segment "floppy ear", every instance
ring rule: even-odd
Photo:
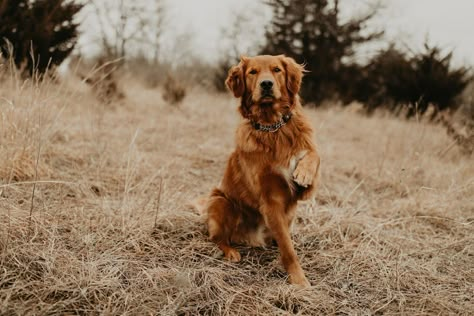
[[[286,70],[286,82],[288,91],[294,96],[298,94],[301,84],[304,71],[304,66],[297,63],[295,61],[293,58],[282,56],[283,62],[285,66]]]
[[[231,90],[236,98],[239,98],[244,94],[245,90],[244,67],[245,61],[244,57],[242,57],[240,62],[238,65],[234,66],[229,70],[227,79],[226,79],[225,83],[227,87]]]

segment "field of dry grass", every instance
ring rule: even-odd
[[[188,205],[189,201],[208,192],[219,182],[228,155],[233,147],[233,133],[238,120],[235,101],[228,95],[214,95],[197,88],[190,92],[180,106],[165,104],[157,90],[147,90],[130,77],[123,79],[127,98],[110,106],[99,103],[87,88],[69,81],[62,84],[22,82],[8,76],[0,83],[0,315],[99,314],[156,315],[326,315],[472,315],[474,311],[474,159],[460,154],[442,128],[421,122],[407,122],[384,116],[367,117],[337,107],[308,111],[317,132],[316,138],[322,158],[322,185],[315,200],[300,205],[294,235],[297,251],[312,287],[303,291],[288,285],[275,248],[262,249],[240,248],[243,260],[235,265],[224,261],[219,250],[209,241],[200,218]]]

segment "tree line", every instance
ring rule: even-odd
[[[389,45],[363,64],[356,62],[354,58],[357,46],[383,38],[383,31],[370,31],[367,25],[380,11],[376,6],[360,16],[343,20],[340,10],[345,1],[331,0],[264,0],[273,12],[272,19],[266,29],[265,44],[255,50],[267,54],[285,54],[306,65],[307,70],[302,95],[306,102],[317,105],[326,100],[339,100],[346,104],[355,101],[362,102],[369,112],[383,106],[396,114],[409,105],[406,115],[410,117],[417,113],[423,115],[431,104],[437,110],[455,109],[459,104],[459,96],[472,79],[469,68],[452,66],[452,52],[444,53],[441,48],[426,43],[423,51],[411,52],[401,49],[395,44]],[[154,2],[153,12],[145,18],[140,18],[138,0],[132,4],[119,0],[119,13],[115,19],[108,12],[107,2],[91,0],[81,2],[70,0],[0,0],[0,51],[5,58],[11,58],[16,66],[29,74],[46,72],[49,68],[62,63],[74,49],[79,35],[77,15],[87,4],[96,11],[103,33],[101,38],[105,54],[123,57],[131,43],[150,42],[155,50],[152,57],[156,64],[160,43],[160,35],[163,29],[163,8],[158,0]],[[234,63],[239,47],[232,47],[233,52],[222,59],[215,68],[215,88],[223,89],[222,80],[229,66]],[[241,31],[236,23],[226,35],[234,37]],[[105,36],[107,29],[114,30],[114,37]]]

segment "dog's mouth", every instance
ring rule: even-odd
[[[272,94],[267,93],[267,94],[262,95],[259,101],[261,105],[269,105],[274,103],[275,99],[274,95]]]

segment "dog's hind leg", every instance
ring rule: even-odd
[[[240,253],[234,248],[230,244],[232,236],[238,225],[239,217],[233,207],[234,207],[231,201],[225,196],[223,192],[216,188],[212,193],[207,205],[207,220],[209,235],[210,239],[224,252],[224,257],[233,262],[238,262],[241,258]]]

